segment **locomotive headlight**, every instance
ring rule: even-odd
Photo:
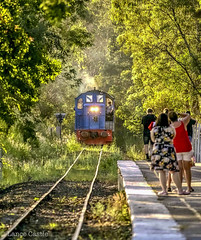
[[[91,106],[90,111],[93,112],[97,113],[99,111],[99,107],[92,107]]]

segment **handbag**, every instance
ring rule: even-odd
[[[192,155],[191,160],[190,166],[193,167],[195,166],[196,160],[195,156],[193,156]]]

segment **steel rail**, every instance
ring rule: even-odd
[[[53,191],[58,184],[65,178],[71,169],[77,161],[85,149],[85,147],[79,154],[77,157],[66,172],[62,177],[58,180],[57,181],[46,193],[42,195],[42,197],[27,210],[22,216],[15,221],[11,228],[10,228],[1,236],[0,240],[4,240],[7,237],[9,237],[9,235],[25,218],[29,215],[31,211],[33,211],[42,200]]]
[[[72,240],[77,240],[79,236],[81,230],[82,224],[83,226],[84,216],[86,212],[87,208],[87,207],[91,193],[92,193],[93,186],[95,181],[96,180],[99,168],[102,154],[103,149],[101,147],[101,151],[99,157],[98,163],[97,165],[95,174],[93,179],[91,183],[90,189],[86,197],[83,207],[79,220],[77,227],[72,238]]]

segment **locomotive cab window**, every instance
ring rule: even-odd
[[[99,103],[103,103],[103,95],[97,95],[97,102]]]
[[[93,102],[93,95],[86,95],[86,102],[89,103]]]
[[[77,109],[83,109],[83,99],[81,98],[80,97],[77,103]]]

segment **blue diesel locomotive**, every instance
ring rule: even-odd
[[[75,128],[77,140],[86,144],[93,145],[101,145],[111,143],[113,139],[114,125],[114,99],[112,96],[105,92],[97,90],[94,87],[94,90],[88,91],[79,95],[75,100]]]

